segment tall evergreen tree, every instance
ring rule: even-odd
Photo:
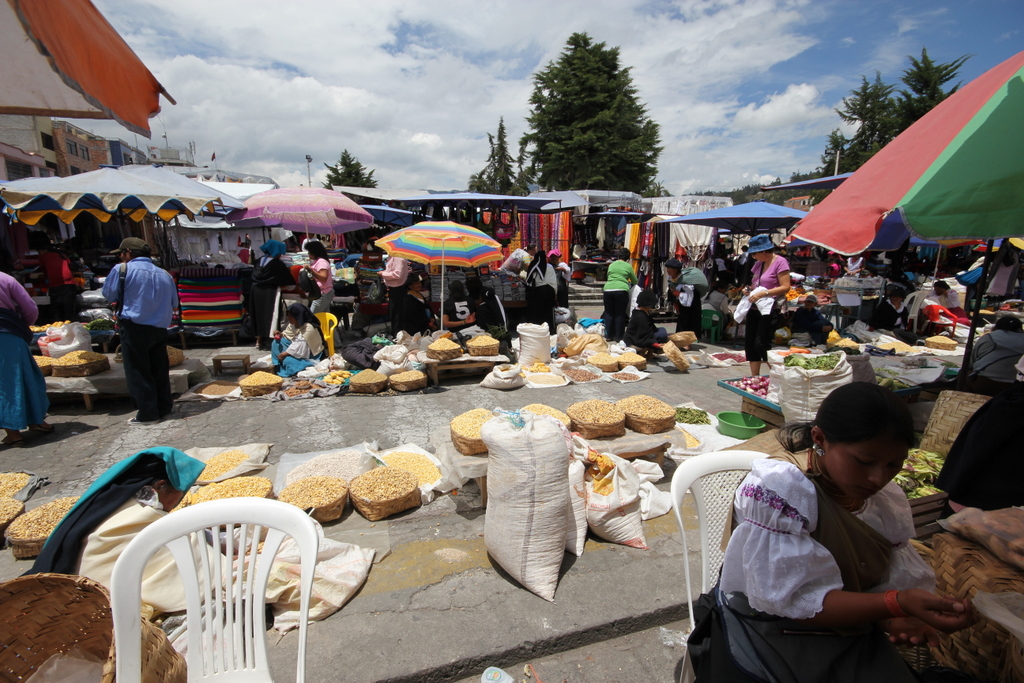
[[[904,130],[949,96],[958,90],[959,83],[947,90],[942,89],[945,85],[957,77],[960,69],[971,55],[965,55],[947,63],[936,63],[929,56],[926,49],[922,47],[921,58],[917,59],[913,55],[908,56],[910,63],[900,80],[908,89],[900,89],[896,104],[899,133]]]
[[[517,173],[516,161],[509,152],[506,129],[502,117],[499,121],[499,127],[496,135],[488,134],[490,150],[486,166],[478,173],[471,176],[469,181],[468,190],[475,192],[508,195],[526,195],[525,186],[517,186],[520,180]],[[519,169],[521,173],[521,159]]]
[[[534,88],[530,101],[532,108],[527,120],[531,130],[522,138],[530,147],[531,160],[539,183],[550,190],[591,189],[621,190],[641,193],[649,188],[657,173],[657,161],[661,151],[658,124],[648,117],[645,105],[640,102],[628,68],[620,67],[619,48],[608,48],[605,43],[595,43],[587,33],[573,33],[560,57],[534,76]]]
[[[377,182],[373,177],[375,171],[367,169],[345,148],[335,165],[324,164],[327,169],[327,179],[323,186],[330,190],[334,185],[343,186],[377,188]]]
[[[895,101],[891,96],[895,87],[882,82],[878,71],[873,82],[862,76],[862,85],[842,101],[842,107],[836,110],[840,117],[847,123],[856,124],[858,128],[846,146],[845,159],[840,158],[840,169],[855,170],[895,137],[897,129]]]

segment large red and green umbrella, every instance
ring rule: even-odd
[[[876,154],[799,223],[794,233],[797,238],[849,255],[867,250],[884,222],[890,226],[897,218],[910,233],[927,240],[952,240],[991,239],[1024,234],[1024,51],[980,76],[935,107]]]

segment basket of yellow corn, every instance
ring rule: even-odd
[[[668,335],[668,340],[680,348],[689,346],[697,342],[697,337],[695,333],[691,331],[681,331],[683,332],[678,332]]]
[[[950,338],[936,335],[925,339],[925,346],[928,348],[953,351],[957,349],[957,342]]]
[[[537,415],[544,415],[552,417],[558,420],[564,424],[566,428],[570,428],[571,424],[570,418],[564,413],[543,404],[530,404],[520,409],[531,412]]]
[[[676,409],[662,401],[645,395],[636,395],[619,400],[615,405],[625,413],[627,427],[636,432],[646,434],[652,434],[670,431],[675,426]]]
[[[256,397],[274,393],[280,390],[283,384],[283,378],[267,372],[262,371],[258,371],[247,376],[244,376],[239,379],[239,384],[241,391],[243,397]]]
[[[587,358],[586,362],[591,365],[595,366],[603,372],[617,372],[619,368],[618,358],[607,353],[598,353]]]
[[[66,497],[49,502],[17,517],[7,528],[4,533],[10,547],[15,558],[20,559],[36,557],[42,549],[47,539],[62,519],[77,501],[79,497]]]
[[[349,489],[349,496],[354,507],[368,520],[377,521],[417,506],[421,503],[418,477],[408,471],[394,467],[387,466],[375,468],[353,479]]]
[[[436,360],[450,360],[461,357],[463,353],[462,347],[457,343],[449,339],[443,337],[429,344],[426,351],[428,358]]]
[[[610,403],[600,400],[588,400],[573,404],[567,408],[566,413],[572,422],[572,431],[577,432],[585,439],[624,436],[625,430],[626,416],[622,409]]]
[[[690,366],[690,362],[687,357],[673,342],[669,341],[662,346],[662,350],[673,364],[678,371],[683,372],[688,370]]]
[[[641,371],[645,370],[647,366],[647,362],[644,357],[636,353],[631,352],[627,352],[617,356],[618,370],[622,370],[629,366],[632,366]]]
[[[387,389],[389,381],[388,376],[370,369],[364,369],[350,378],[349,383],[349,390],[353,393],[375,394]]]
[[[427,383],[427,377],[425,373],[415,370],[403,372],[392,375],[388,378],[390,388],[397,391],[404,392],[416,390],[424,388]]]
[[[52,372],[53,359],[49,356],[33,355],[33,358],[44,376],[50,376]]]
[[[320,523],[336,520],[342,516],[348,499],[348,487],[346,482],[343,478],[324,476],[312,476],[300,479],[288,485],[278,493],[277,499],[283,502],[291,504],[304,510],[311,510],[311,516]]]
[[[493,356],[498,355],[500,342],[489,335],[482,335],[471,338],[466,342],[467,349],[470,356]]]
[[[0,534],[24,511],[24,504],[12,497],[0,497]]]
[[[167,346],[167,352],[169,364],[170,367],[174,367],[184,362],[185,358],[183,351],[175,347]]]
[[[459,452],[465,455],[474,455],[488,452],[487,447],[481,438],[481,426],[493,416],[492,411],[479,408],[465,412],[453,419],[450,424],[450,431],[453,444]]]
[[[103,354],[85,350],[81,351],[74,351],[56,359],[52,359],[51,372],[54,377],[81,377],[93,375],[110,370],[110,360]]]
[[[185,496],[178,508],[195,505],[205,502],[215,500],[244,497],[273,498],[273,483],[268,478],[256,476],[242,476],[228,479],[218,483],[213,483],[203,486]]]

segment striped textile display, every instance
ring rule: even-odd
[[[243,313],[243,302],[240,278],[233,276],[222,276],[205,278],[179,278],[178,283],[178,290],[182,311],[182,325],[186,328],[205,328],[238,329]]]

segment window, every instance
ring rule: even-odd
[[[53,136],[49,134],[45,133],[41,133],[42,147],[48,150],[55,150],[54,141]]]
[[[50,161],[46,161],[45,164],[47,168],[52,170],[54,173],[49,175],[55,175],[57,170],[58,170],[58,167],[56,163]]]
[[[81,146],[79,149],[80,157],[86,160],[90,160],[90,149],[84,146]]]
[[[70,166],[70,171],[72,175],[80,174],[82,172],[81,169],[74,166]]]
[[[33,176],[32,167],[31,165],[8,159],[6,161],[6,169],[8,180],[16,180]]]
[[[78,147],[76,143],[70,140],[66,142],[66,149],[69,154],[77,156],[78,154]]]

